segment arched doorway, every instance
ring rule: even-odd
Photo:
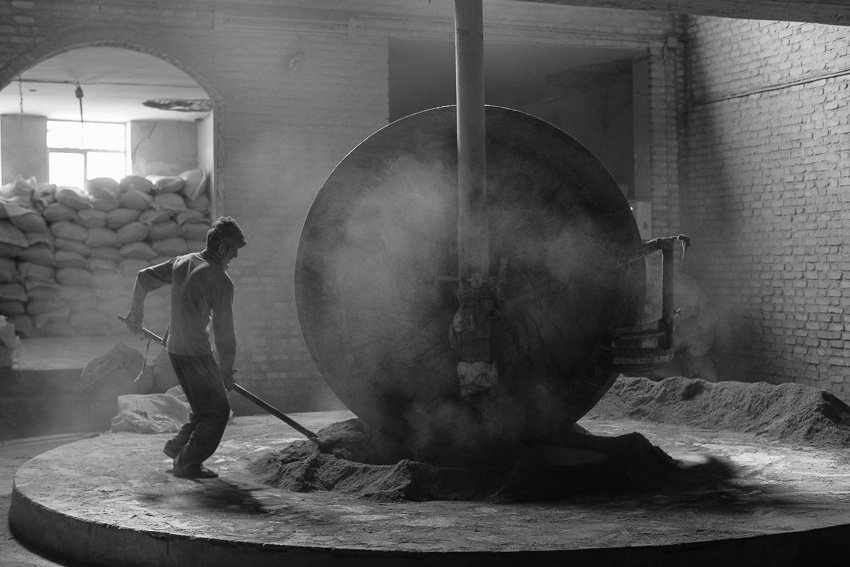
[[[187,73],[164,59],[129,48],[97,45],[72,49],[48,58],[21,72],[0,92],[0,151],[4,201],[20,207],[0,221],[19,240],[0,253],[0,265],[7,273],[0,276],[15,287],[0,288],[0,314],[14,322],[17,334],[27,337],[110,334],[127,331],[114,316],[126,311],[134,274],[144,266],[203,246],[204,236],[214,212],[214,106],[207,91]],[[164,330],[167,323],[167,300],[153,296],[145,322]]]

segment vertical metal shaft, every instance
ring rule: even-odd
[[[458,262],[459,275],[464,278],[478,274],[486,279],[489,271],[489,232],[487,210],[485,136],[484,115],[483,15],[482,0],[455,0],[456,52],[457,141],[458,145]]]
[[[674,323],[674,301],[675,279],[674,253],[677,240],[666,240],[662,249],[662,321],[664,325],[666,348],[672,348]]]

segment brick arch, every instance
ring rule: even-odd
[[[63,37],[43,41],[29,51],[12,56],[0,72],[0,89],[5,88],[19,75],[37,64],[57,55],[76,49],[88,47],[116,47],[144,53],[165,61],[183,71],[199,84],[207,93],[215,109],[219,108],[222,102],[222,98],[219,92],[206,77],[196,71],[177,57],[167,52],[126,38],[126,34],[105,30],[101,32],[74,32],[59,34]]]
[[[6,64],[0,68],[0,89],[4,89],[14,81],[15,77],[41,62],[74,49],[89,47],[116,47],[144,53],[165,61],[183,71],[202,87],[212,102],[212,110],[214,117],[213,150],[213,179],[222,179],[221,141],[220,130],[223,102],[223,97],[207,78],[172,54],[139,41],[128,40],[126,30],[107,30],[68,31],[55,38],[46,39],[27,51],[10,57]],[[222,195],[220,184],[212,182],[210,195],[213,215],[221,206]]]

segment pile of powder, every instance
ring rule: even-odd
[[[267,485],[298,492],[335,491],[375,501],[471,500],[502,502],[554,500],[601,491],[610,492],[651,491],[664,492],[721,485],[735,474],[731,466],[716,459],[690,466],[679,463],[638,433],[609,437],[578,434],[557,446],[521,446],[477,466],[447,466],[417,461],[402,447],[355,419],[331,425],[319,432],[319,442],[297,441],[276,452],[265,453],[249,464],[249,470]],[[850,447],[850,407],[831,394],[798,384],[773,385],[765,383],[715,382],[673,376],[657,382],[646,378],[620,377],[586,418],[590,419],[643,419],[664,423],[749,433],[777,441],[826,448]]]
[[[682,466],[638,433],[603,438],[583,447],[557,446],[524,447],[479,466],[449,466],[432,464],[409,459],[402,449],[366,428],[359,420],[354,419],[332,425],[318,432],[318,445],[310,441],[295,441],[279,451],[265,453],[249,463],[248,469],[267,485],[296,492],[334,491],[374,501],[467,500],[497,502],[518,502],[554,500],[601,491],[666,491],[724,480],[732,476],[732,469],[715,460],[696,465]]]
[[[794,383],[779,384],[732,382],[713,382],[682,377],[671,377],[657,382],[646,378],[634,377],[620,377],[587,416],[608,419],[627,418],[749,433],[785,443],[805,445],[823,448],[850,447],[850,406],[828,392]]]

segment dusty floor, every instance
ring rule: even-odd
[[[0,515],[3,519],[0,523],[0,565],[7,567],[54,567],[62,564],[50,560],[27,548],[14,538],[10,532],[7,520],[14,477],[17,470],[29,460],[42,453],[85,437],[85,434],[75,435],[66,435],[26,438],[0,444]]]
[[[787,444],[745,433],[598,417],[581,421],[586,428],[598,435],[618,435],[638,431],[677,460],[700,463],[710,455],[730,460],[740,471],[734,482],[672,493],[658,491],[586,497],[538,504],[490,504],[479,502],[373,502],[332,492],[293,493],[262,485],[245,468],[252,457],[300,438],[272,416],[236,417],[210,466],[222,473],[220,479],[198,482],[177,479],[168,474],[169,460],[159,452],[166,435],[108,434],[56,448],[29,461],[18,472],[15,483],[22,498],[13,504],[13,520],[23,536],[68,553],[94,553],[110,562],[114,550],[152,565],[174,565],[201,554],[204,565],[225,564],[230,553],[255,566],[277,563],[276,553],[289,553],[288,559],[317,560],[310,554],[335,552],[335,559],[360,559],[369,564],[430,560],[445,565],[468,558],[493,558],[492,553],[536,563],[563,561],[564,552],[602,564],[614,564],[630,557],[629,564],[711,564],[733,558],[735,564],[768,565],[829,564],[828,545],[846,554],[850,519],[850,471],[846,451]],[[325,425],[353,417],[347,411],[298,415],[304,425],[316,432]]]

